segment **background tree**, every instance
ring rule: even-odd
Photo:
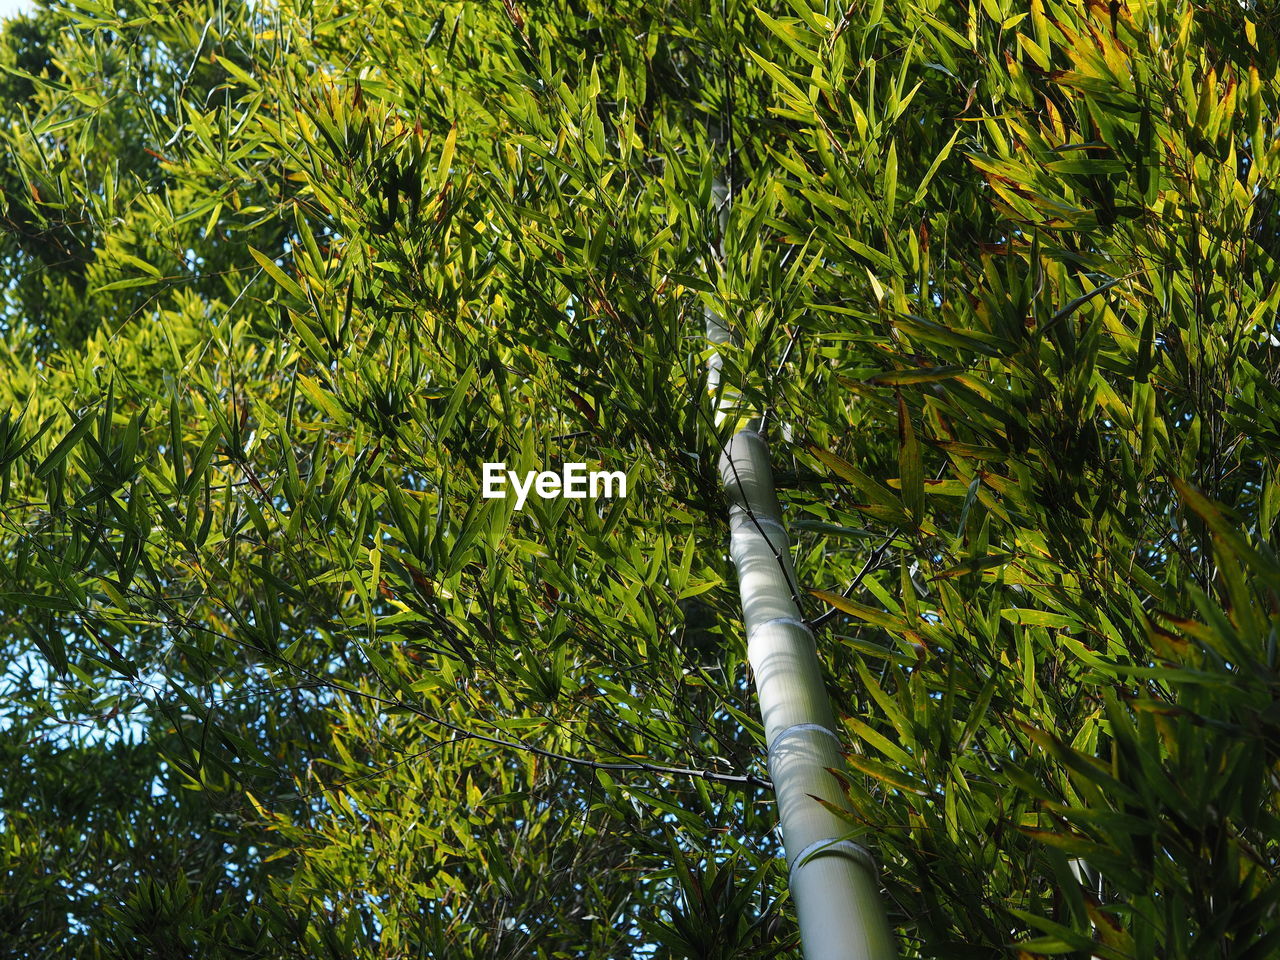
[[[5,28],[4,313],[0,369],[0,630],[6,649],[4,829],[8,941],[32,956],[769,956],[795,951],[729,567],[713,464],[733,419],[715,428],[703,370],[702,307],[728,320],[724,386],[768,416],[787,522],[850,749],[852,832],[875,849],[904,956],[1267,957],[1276,942],[1276,748],[1277,278],[1272,204],[1278,98],[1275,15],[1233,3],[877,2],[838,11],[814,4],[334,3],[112,5],[81,0]],[[631,497],[614,502],[482,500],[478,465],[501,458],[520,471],[571,460],[629,470]],[[718,230],[711,180],[722,171],[734,195],[721,270],[704,255]]]

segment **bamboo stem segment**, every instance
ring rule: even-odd
[[[844,793],[831,771],[843,768],[840,745],[821,672],[812,631],[801,618],[788,537],[783,526],[773,484],[767,442],[751,425],[732,436],[720,462],[721,479],[730,499],[731,556],[737,569],[748,647],[769,748],[768,763],[777,798],[784,843],[806,960],[892,960],[895,952],[869,852],[847,838],[849,824],[816,798],[844,807]]]
[[[720,479],[730,501],[730,550],[737,574],[752,667],[768,744],[768,765],[776,794],[792,896],[795,901],[805,960],[893,960],[896,952],[878,888],[875,864],[869,852],[848,838],[850,823],[820,801],[848,810],[844,791],[831,771],[844,769],[841,747],[817,656],[814,635],[798,607],[799,588],[790,558],[791,545],[782,521],[765,439],[755,418],[731,437],[719,461]],[[706,338],[716,347],[708,362],[710,394],[716,399],[715,422],[719,426],[738,398],[723,387],[720,348],[732,339],[726,321],[709,308],[704,308]],[[722,178],[712,185],[719,223],[719,239],[710,253],[720,262],[731,197]]]

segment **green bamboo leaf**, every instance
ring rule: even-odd
[[[301,287],[280,268],[273,259],[251,246],[247,249],[251,255],[266,272],[291,296],[305,303],[306,299]]]
[[[60,469],[73,450],[85,436],[94,422],[90,414],[86,413],[77,418],[73,418],[72,426],[34,471],[35,477],[43,479]]]
[[[905,628],[901,620],[889,614],[864,605],[843,596],[811,587],[808,592],[825,603],[845,613],[899,634],[904,632]]]
[[[896,145],[896,141],[891,141],[885,163],[882,179],[882,191],[885,201],[885,217],[892,217],[896,203],[898,180],[898,157]]]
[[[12,610],[24,608],[63,612],[76,610],[78,605],[66,598],[32,593],[21,593],[9,592],[0,594],[0,600],[6,609]]]
[[[1251,546],[1238,528],[1227,520],[1220,509],[1191,485],[1176,476],[1172,478],[1173,485],[1184,502],[1201,517],[1227,548],[1249,566],[1252,573],[1265,578],[1274,584],[1280,585],[1280,570],[1275,562],[1261,554]]]
[[[852,464],[835,454],[815,445],[810,445],[806,449],[836,474],[851,483],[874,503],[882,506],[900,509],[901,501],[887,488],[876,482]]]
[[[931,580],[944,580],[963,576],[1005,566],[1016,557],[1013,553],[996,553],[973,559],[961,564],[946,568],[932,576]]]
[[[436,428],[437,436],[447,436],[463,404],[477,377],[477,370],[474,365],[466,368],[457,382],[453,387],[445,409],[440,418]]]
[[[918,525],[924,514],[924,479],[920,445],[916,437],[909,412],[900,391],[897,398],[899,443],[899,468],[902,485],[903,503],[906,510]]]
[[[220,67],[246,87],[255,90],[259,89],[259,83],[242,68],[231,59],[225,56],[220,57],[215,53],[210,53],[210,61]]]
[[[762,56],[748,47],[747,52],[764,71],[789,94],[797,101],[803,102],[807,100],[800,88],[790,79],[778,65]]]
[[[952,379],[967,372],[965,368],[954,366],[942,366],[933,368],[898,370],[877,374],[868,378],[867,382],[875,385],[900,386],[921,383],[932,383]]]
[[[437,169],[435,181],[437,185],[442,186],[448,181],[456,151],[457,134],[458,128],[456,123],[451,126],[446,137]]]
[[[850,766],[898,790],[920,796],[926,796],[931,792],[927,784],[912,776],[896,768],[872,759],[855,754],[850,754],[847,759]]]
[[[130,277],[103,284],[93,288],[92,293],[97,294],[154,285],[161,281],[156,277]]]
[[[1007,608],[1000,611],[1002,617],[1009,622],[1026,626],[1041,626],[1059,629],[1079,628],[1081,626],[1078,620],[1074,617],[1042,610],[1026,608]]]

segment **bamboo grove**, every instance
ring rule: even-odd
[[[1280,446],[1279,19],[1253,0],[881,0],[776,2],[228,0],[53,0],[5,22],[0,50],[0,643],[0,933],[12,956],[33,958],[798,957],[800,950],[742,624],[717,461],[745,417],[764,416],[793,567],[846,754],[830,805],[873,856],[901,957],[1268,958],[1280,951],[1280,823],[1277,819]],[[499,459],[520,472],[577,461],[628,473],[628,497],[611,501],[483,499],[480,465]],[[730,340],[708,343],[703,312],[723,318]],[[714,185],[719,176],[733,198],[722,233]]]

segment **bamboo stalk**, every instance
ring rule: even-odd
[[[844,769],[841,746],[818,661],[814,636],[797,605],[798,588],[772,476],[768,447],[756,420],[734,433],[719,461],[721,480],[730,500],[731,555],[737,571],[750,661],[759,698],[768,747],[768,765],[777,798],[792,897],[795,902],[806,960],[890,960],[897,955],[879,893],[875,864],[869,852],[846,837],[850,825],[817,798],[847,810],[844,793],[831,771]],[[715,312],[706,310],[706,337],[716,345],[728,342],[730,333]],[[720,389],[720,357],[715,353],[709,362],[712,391],[719,394],[717,423],[729,402]],[[722,182],[715,184],[723,234],[728,201]]]

